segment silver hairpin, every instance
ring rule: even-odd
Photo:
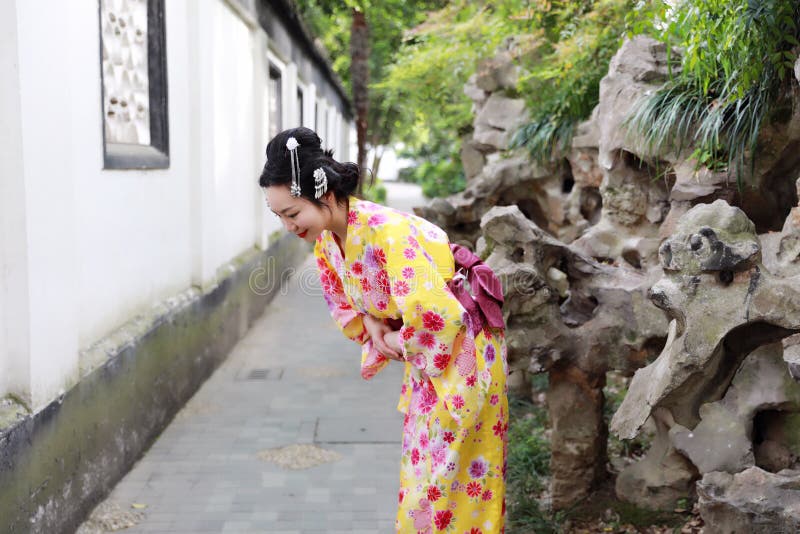
[[[290,190],[291,197],[299,197],[301,194],[301,190],[299,182],[300,169],[297,149],[300,145],[295,137],[290,137],[287,141],[286,146],[290,154],[290,162],[292,173],[292,184]]]
[[[315,181],[315,199],[318,199],[327,192],[327,176],[323,168],[321,167],[315,170],[313,174]]]

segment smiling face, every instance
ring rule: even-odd
[[[270,210],[280,218],[285,228],[307,242],[313,243],[323,230],[331,228],[332,215],[329,210],[317,206],[307,199],[300,197],[292,197],[286,185],[278,185],[265,188],[267,202]],[[329,193],[319,199],[325,203],[329,203],[333,194]]]

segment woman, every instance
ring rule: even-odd
[[[360,177],[356,164],[337,162],[321,148],[320,138],[310,129],[298,128],[279,133],[267,146],[267,162],[258,183],[265,189],[269,208],[280,218],[287,229],[313,245],[324,296],[333,317],[344,334],[362,345],[361,375],[368,380],[392,360],[405,362],[405,376],[398,410],[405,412],[397,532],[431,534],[442,531],[472,534],[504,533],[505,464],[508,412],[506,390],[506,351],[502,319],[496,300],[503,300],[496,277],[468,250],[455,248],[469,276],[473,292],[481,284],[487,291],[479,308],[463,287],[463,275],[456,275],[454,256],[444,231],[424,219],[353,197]],[[481,279],[472,276],[483,268]]]

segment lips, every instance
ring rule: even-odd
[[[297,234],[297,236],[301,238],[303,238],[307,236],[308,230],[307,230]]]

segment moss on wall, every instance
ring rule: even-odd
[[[266,253],[252,249],[226,266],[217,286],[205,292],[190,290],[156,308],[150,317],[138,317],[83,355],[89,362],[79,384],[38,413],[6,418],[0,435],[0,532],[72,533],[93,507],[104,498],[167,425],[177,412],[227,356],[228,352],[260,315],[280,287],[280,283],[267,283],[264,291],[253,288],[251,278],[256,271],[267,279],[281,276],[281,272],[298,264],[309,252],[304,243],[288,235],[272,244]]]

